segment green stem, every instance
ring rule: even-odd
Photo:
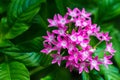
[[[31,71],[30,70],[30,75],[32,75],[41,70],[45,68],[41,66],[40,66],[36,68]]]
[[[101,41],[97,43],[94,47],[94,50],[99,44],[103,41]]]

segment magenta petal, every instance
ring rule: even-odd
[[[79,74],[82,73],[83,69],[81,66],[79,69]]]

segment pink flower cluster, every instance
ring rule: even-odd
[[[68,12],[63,16],[62,16],[59,14],[55,14],[53,19],[48,19],[49,25],[49,27],[56,27],[51,32],[47,31],[47,36],[43,36],[44,40],[45,39],[43,43],[45,48],[42,50],[40,51],[47,54],[49,54],[51,53],[52,58],[53,56],[52,64],[57,63],[60,67],[61,61],[65,61],[66,63],[66,68],[69,68],[71,72],[74,69],[78,70],[80,74],[82,71],[89,72],[89,70],[95,69],[99,71],[99,65],[105,65],[107,68],[109,64],[112,64],[111,60],[110,60],[113,56],[115,52],[115,51],[112,47],[112,43],[110,43],[110,41],[111,37],[109,37],[109,33],[100,32],[100,27],[97,27],[97,24],[92,24],[92,22],[90,16],[91,14],[85,11],[85,9],[79,10],[78,8],[74,8],[72,11],[70,8],[67,8]],[[98,56],[93,56],[94,52],[96,51],[96,47],[103,41],[107,42],[106,43],[106,47],[104,51],[104,57],[101,59],[98,58]],[[93,36],[96,37],[99,41],[99,43],[94,46],[94,47],[90,45],[91,38],[89,37]],[[108,53],[110,54],[105,54]]]

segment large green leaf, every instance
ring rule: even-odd
[[[12,39],[21,34],[25,31],[29,29],[29,26],[23,23],[15,23],[14,26],[11,27],[8,32],[5,36],[6,39]]]
[[[91,80],[90,75],[88,73],[84,72],[82,72],[82,80]]]
[[[103,76],[104,74],[105,80],[120,80],[120,74],[118,69],[114,66],[109,66],[109,68],[107,70],[105,66],[101,66],[100,71]]]
[[[119,45],[120,41],[120,34],[119,36],[120,32],[118,30],[113,28],[113,30],[111,34],[112,36],[113,47],[115,48],[116,52],[114,56],[114,59],[117,64],[120,70],[120,43]]]
[[[21,34],[27,30],[28,30],[30,26],[26,25],[27,24],[30,22],[31,22],[31,21],[35,15],[39,12],[40,8],[41,1],[42,2],[46,1],[44,0],[12,0],[12,3],[11,1],[10,7],[8,13],[8,17],[9,29],[7,33],[6,34],[5,38],[8,39],[12,39]]]
[[[11,57],[11,58],[16,60],[22,63],[23,63],[28,66],[38,66],[40,61],[40,55],[37,53],[33,52],[23,53],[11,52],[7,52],[4,54],[6,54]]]
[[[93,70],[89,73],[90,78],[92,78],[92,80],[104,80],[104,78],[97,72],[99,71]]]
[[[19,22],[23,21],[21,22],[27,22],[31,21],[31,20],[38,12],[40,8],[39,5],[40,7],[40,3],[46,1],[44,0],[12,0],[12,4],[11,2],[10,7],[8,14],[8,22],[10,23]]]
[[[96,19],[98,23],[100,23],[104,21],[109,20],[119,15],[120,15],[120,6],[119,8],[120,4],[120,0],[101,0],[99,3],[98,12],[96,14],[98,15],[94,17],[98,18]]]
[[[1,64],[0,65],[0,80],[30,80],[29,72],[28,71],[24,65],[24,64],[17,62],[5,62]]]
[[[2,53],[7,55],[12,59],[16,60],[22,63],[23,63],[28,66],[38,66],[38,65],[42,66],[46,66],[51,64],[51,57],[47,55],[42,53],[30,52],[24,52],[23,50],[23,53],[20,49],[16,48],[7,48],[3,50]]]
[[[6,39],[5,40],[5,35],[7,32],[8,31],[7,18],[3,17],[0,22],[0,47],[7,47],[12,45],[12,42]]]

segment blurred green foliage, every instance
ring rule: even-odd
[[[120,34],[120,0],[0,0],[0,80],[120,80]],[[87,73],[83,72],[82,74],[78,74],[78,72],[76,71],[71,72],[63,66],[59,67],[55,65],[51,65],[51,57],[42,53],[40,53],[40,51],[43,47],[42,43],[43,41],[42,36],[47,34],[45,33],[48,29],[47,24],[48,26],[47,18],[52,18],[54,14],[59,13],[63,15],[66,13],[67,9],[66,8],[69,7],[73,9],[73,8],[77,7],[80,9],[85,8],[87,11],[92,13],[92,19],[93,23],[96,23],[100,26],[102,31],[104,31],[109,32],[112,37],[112,39],[113,45],[117,52],[116,51],[115,55],[112,60],[113,61],[113,65],[109,66],[109,69],[104,68],[106,67],[101,66],[101,70],[100,72],[94,71],[94,70],[89,73]],[[102,56],[104,54],[100,52],[100,51],[103,46],[101,45],[98,49],[95,54],[96,55]]]

